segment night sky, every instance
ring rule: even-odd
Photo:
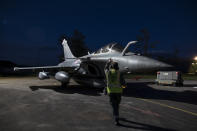
[[[197,4],[195,1],[187,0],[182,1],[180,0],[131,0],[126,1],[122,0],[118,1],[112,0],[100,0],[96,1],[94,0],[82,0],[46,1],[42,0],[38,1],[35,0],[31,1],[22,1],[0,0],[0,60],[9,60],[18,64],[33,65],[54,65],[58,63],[58,56],[61,52],[61,47],[58,43],[58,39],[64,34],[70,36],[76,28],[86,36],[85,42],[92,51],[111,42],[118,42],[123,45],[125,45],[132,40],[136,40],[136,36],[140,34],[140,30],[146,28],[150,33],[150,41],[159,41],[159,43],[153,51],[160,52],[172,53],[175,48],[179,48],[181,57],[192,57],[197,54]]]

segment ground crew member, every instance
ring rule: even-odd
[[[107,85],[106,89],[107,87],[107,92],[109,96],[110,100],[110,104],[111,104],[113,110],[113,114],[114,120],[116,125],[119,125],[119,105],[121,101],[121,97],[123,89],[122,89],[121,85],[125,84],[124,83],[121,77],[119,70],[118,63],[116,62],[112,62],[114,61],[110,60],[110,65],[107,66],[108,68],[109,69],[105,68],[106,80]],[[108,62],[107,64],[109,64]]]

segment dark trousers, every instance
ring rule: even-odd
[[[110,104],[111,104],[113,110],[113,114],[115,121],[118,121],[119,119],[119,105],[121,101],[121,93],[110,93],[109,96],[110,100]]]

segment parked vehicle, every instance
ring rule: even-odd
[[[182,73],[179,71],[158,71],[157,73],[157,77],[156,82],[159,86],[160,84],[165,85],[172,85],[176,87],[177,86],[183,86],[183,82],[184,80],[182,78]]]

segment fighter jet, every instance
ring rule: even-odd
[[[128,49],[131,45],[137,43],[137,41],[132,41],[127,44],[124,49],[121,45],[120,45],[116,43],[112,43],[107,45],[106,46],[101,48],[97,51],[81,57],[75,57],[72,53],[70,49],[66,40],[64,39],[62,43],[64,51],[64,53],[65,61],[62,62],[55,66],[33,67],[15,67],[14,69],[15,71],[24,70],[28,70],[39,71],[38,77],[42,80],[47,79],[53,77],[57,80],[61,82],[63,86],[66,86],[69,82],[71,78],[75,81],[80,84],[87,85],[94,87],[104,87],[104,81],[105,77],[104,70],[106,64],[110,59],[114,61],[118,62],[120,71],[123,75],[128,73],[132,73],[145,72],[152,70],[156,70],[164,68],[171,67],[171,65],[166,64],[162,62],[156,60],[130,52]]]

